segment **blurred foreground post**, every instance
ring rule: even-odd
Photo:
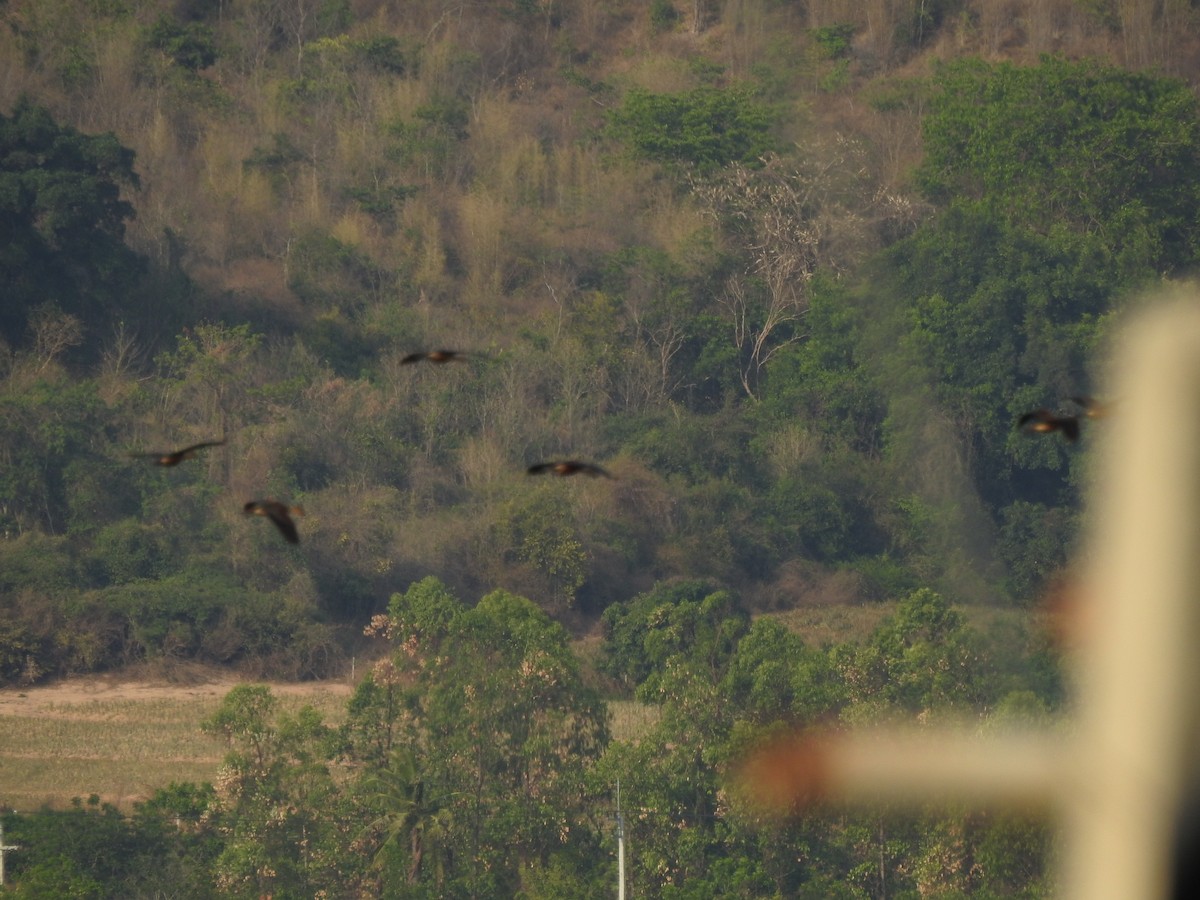
[[[1200,725],[1200,331],[1200,295],[1192,294],[1144,313],[1127,328],[1117,348],[1109,383],[1117,404],[1104,429],[1092,429],[1097,455],[1089,503],[1091,525],[1076,605],[1069,610],[1076,711],[1073,719],[1051,730],[982,736],[974,729],[875,729],[824,738],[795,738],[766,747],[748,761],[744,773],[750,790],[768,805],[797,807],[816,799],[926,803],[945,800],[1046,809],[1064,828],[1059,863],[1059,894],[1068,900],[1159,900],[1196,895],[1193,876],[1179,874],[1200,860]]]
[[[1108,423],[1091,492],[1092,531],[1082,600],[1086,604],[1078,658],[1078,732],[1063,775],[1074,781],[1065,811],[1066,851],[1062,876],[1064,895],[1073,898],[1165,898],[1183,889],[1171,883],[1177,831],[1196,788],[1200,759],[1200,534],[1200,297],[1194,296],[1151,311],[1132,323],[1117,350],[1111,380],[1120,404]]]
[[[13,851],[21,849],[19,845],[5,845],[3,837],[3,824],[0,822],[0,887],[5,886],[5,869],[4,862],[6,852]]]

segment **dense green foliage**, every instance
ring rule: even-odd
[[[309,707],[284,715],[267,686],[240,685],[202,726],[230,746],[216,785],[177,784],[160,791],[129,819],[93,801],[72,810],[5,817],[6,837],[32,849],[10,857],[19,897],[150,895],[170,878],[192,896],[275,897],[598,897],[608,895],[615,877],[613,807],[619,780],[628,847],[628,890],[642,897],[901,896],[931,891],[976,896],[1046,896],[1046,876],[1047,824],[1034,820],[931,809],[907,815],[812,813],[797,823],[768,821],[729,792],[728,776],[744,749],[785,722],[801,727],[837,719],[854,724],[900,713],[936,719],[960,711],[989,724],[1043,717],[1060,701],[1053,683],[1037,680],[1039,643],[1026,633],[977,632],[945,598],[926,589],[914,592],[862,643],[813,648],[773,618],[750,619],[737,597],[697,582],[663,585],[610,609],[606,659],[660,715],[636,737],[611,738],[603,706],[584,684],[564,631],[526,599],[497,590],[468,608],[432,577],[395,596],[368,629],[390,649],[349,699],[347,724],[332,729]]]
[[[926,155],[917,180],[937,201],[984,201],[1006,220],[1045,234],[1059,228],[1098,236],[1107,252],[1121,257],[1125,266],[1158,269],[1193,261],[1196,251],[1194,211],[1197,203],[1200,132],[1194,93],[1183,82],[1113,69],[1094,61],[1072,62],[1050,56],[1034,67],[966,60],[944,66],[935,78],[938,89],[924,127]]]
[[[356,21],[343,3],[191,8],[152,18],[125,8],[95,11],[106,27],[136,37],[129,90],[171,111],[133,153],[112,135],[88,136],[24,98],[3,118],[7,364],[0,390],[0,501],[7,612],[0,633],[0,673],[9,681],[157,659],[255,662],[290,676],[334,672],[359,623],[393,593],[432,572],[461,593],[511,589],[581,626],[661,577],[703,578],[767,609],[840,583],[846,596],[888,600],[919,587],[960,591],[975,600],[1029,603],[1070,555],[1078,526],[1083,450],[1016,434],[1012,422],[1027,409],[1093,390],[1093,368],[1116,315],[1140,285],[1193,263],[1200,117],[1184,84],[1091,61],[992,65],[969,59],[942,63],[926,81],[875,85],[870,95],[883,116],[917,108],[926,146],[914,180],[926,206],[872,173],[869,139],[787,144],[805,122],[785,98],[805,95],[808,76],[764,46],[756,67],[689,56],[664,89],[562,48],[585,37],[577,10],[519,5],[497,14],[511,42],[468,52],[459,33]],[[104,63],[79,31],[29,12],[19,42],[27,65],[82,99]],[[309,508],[299,551],[238,515],[246,499],[277,494]],[[607,461],[618,482],[532,484],[520,474],[529,461],[563,453]],[[537,137],[508,94],[538,90],[556,83],[581,118]],[[843,20],[800,32],[812,60],[854,65],[855,26]],[[229,443],[169,471],[125,459],[124,452],[222,437]],[[164,187],[183,183],[160,151],[170,144],[181,167],[204,160],[217,196],[168,200]],[[404,352],[432,344],[478,351],[464,365],[400,367]],[[229,86],[270,83],[270,122],[226,146],[242,112],[268,100]],[[235,246],[200,227],[215,202],[240,235]],[[683,27],[658,9],[654,29]],[[699,8],[689,28],[714,24]]]
[[[623,106],[611,116],[611,128],[615,137],[628,142],[636,156],[659,162],[687,163],[705,171],[735,162],[754,163],[771,148],[768,132],[770,116],[766,108],[744,89],[721,89],[699,87],[685,95],[655,95],[643,90],[633,90],[624,99]]]
[[[37,308],[52,307],[77,315],[94,327],[123,309],[120,294],[129,289],[140,269],[139,257],[124,243],[126,221],[135,213],[133,205],[121,197],[122,188],[137,185],[133,152],[120,144],[114,134],[87,135],[55,122],[49,111],[22,97],[9,116],[0,112],[0,278],[5,286],[4,304],[0,305],[0,337],[11,344],[20,344]]]
[[[165,789],[131,819],[99,804],[10,819],[11,837],[40,845],[18,863],[19,896],[153,896],[168,877],[192,896],[600,896],[612,883],[611,791],[622,780],[636,896],[1046,896],[1044,824],[930,810],[903,816],[815,816],[786,829],[729,805],[722,779],[741,750],[782,723],[1048,715],[1063,699],[1053,654],[1020,630],[984,635],[966,625],[965,605],[1029,608],[1075,551],[1093,421],[1077,445],[1015,431],[1020,413],[1091,392],[1113,324],[1146,285],[1187,275],[1198,261],[1200,121],[1192,88],[1145,65],[1180,71],[1171,36],[1195,34],[1195,12],[1169,3],[1149,17],[1153,41],[1106,3],[1058,3],[1052,42],[1030,14],[1012,62],[990,63],[1013,39],[988,0],[881,4],[513,2],[459,5],[308,0],[174,3],[8,0],[0,36],[0,257],[0,685],[146,662],[203,661],[275,678],[328,677],[363,652],[363,623],[390,643],[337,730],[309,711],[285,717],[264,688],[239,688],[206,727],[231,745],[219,784]],[[896,616],[862,640],[820,647],[765,613],[819,604],[896,603]],[[590,679],[659,713],[638,739],[614,740]],[[241,508],[264,496],[304,505],[298,546]],[[529,464],[558,456],[601,462],[616,478],[528,479]],[[604,635],[598,673],[585,673],[570,652],[567,629]],[[178,466],[158,468],[137,454],[225,439]],[[407,353],[441,347],[466,351],[460,363],[404,365]],[[925,52],[966,54],[897,76],[898,66]],[[82,833],[136,853],[102,864]],[[1062,41],[1071,60],[1054,57],[1035,50]]]
[[[959,457],[968,461],[973,487],[1000,539],[995,549],[1007,572],[1002,584],[1014,597],[1029,598],[1069,556],[1078,516],[1075,491],[1085,456],[1057,443],[1027,441],[1012,426],[1022,412],[1092,391],[1091,367],[1132,292],[1166,274],[1185,273],[1197,262],[1195,173],[1200,151],[1200,125],[1192,92],[1179,82],[1120,71],[1094,62],[1071,63],[1049,57],[1033,68],[965,61],[944,66],[934,78],[935,92],[924,125],[927,152],[917,177],[931,200],[944,208],[920,229],[886,250],[890,308],[881,315],[900,343],[886,367],[905,378],[898,390],[931,398],[961,441]],[[909,454],[929,452],[916,434],[929,426],[918,417],[898,419],[893,433],[897,448],[910,441]]]

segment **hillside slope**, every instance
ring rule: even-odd
[[[11,0],[0,12],[0,107],[6,118],[5,170],[28,192],[15,228],[31,254],[0,259],[17,290],[2,320],[0,528],[0,681],[21,681],[163,657],[263,668],[285,678],[339,673],[367,621],[397,592],[433,573],[464,599],[501,587],[527,597],[581,633],[607,608],[667,579],[698,576],[732,587],[756,610],[897,598],[926,585],[973,603],[1032,605],[1073,552],[1088,447],[1016,433],[1021,412],[1100,390],[1092,374],[1113,318],[1147,280],[1189,271],[1196,263],[1195,204],[1197,19],[1188,5],[1093,2],[584,2],[390,3],[317,0],[157,3]],[[1022,160],[989,158],[961,134],[998,134],[1029,121],[1056,123]],[[269,496],[305,507],[295,548],[243,506]],[[559,457],[599,463],[616,478],[530,479],[529,465]],[[128,457],[225,439],[174,468]],[[405,364],[408,354],[444,348],[466,352],[462,362]],[[1141,147],[1164,152],[1139,174],[1122,167]],[[51,170],[78,192],[68,197],[36,173]],[[1097,175],[1063,168],[1064,159],[1097,160]]]

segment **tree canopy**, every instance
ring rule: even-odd
[[[1095,60],[1072,61],[1048,56],[1037,65],[989,64],[974,59],[943,64],[933,78],[935,89],[923,127],[926,151],[917,181],[934,201],[964,200],[985,201],[1008,219],[1046,234],[1060,226],[1099,237],[1107,250],[1143,267],[1175,266],[1192,262],[1197,251],[1196,225],[1192,213],[1198,200],[1197,173],[1200,168],[1200,119],[1194,94],[1183,81],[1123,70]]]
[[[691,165],[701,170],[709,170],[736,162],[756,164],[773,143],[770,135],[771,115],[768,108],[746,88],[719,88],[703,86],[682,94],[656,94],[640,89],[631,90],[610,117],[612,133],[630,146],[631,151],[638,156],[658,162]]]
[[[138,186],[133,151],[121,145],[114,134],[88,135],[56,122],[48,109],[23,96],[9,115],[0,114],[0,276],[6,284],[6,300],[0,313],[0,334],[13,346],[23,342],[32,312],[39,307],[56,307],[94,325],[121,309],[121,296],[142,266],[140,258],[125,242],[125,224],[134,214],[134,206],[122,196],[122,190]]]
[[[1065,704],[1056,651],[1030,614],[1074,552],[1085,514],[1079,494],[1099,429],[1073,398],[1101,392],[1097,369],[1115,322],[1144,286],[1185,276],[1196,262],[1197,117],[1187,53],[1200,22],[1186,3],[1157,4],[1124,18],[1108,3],[1032,3],[1018,26],[1001,0],[877,4],[749,2],[730,4],[515,2],[120,2],[7,0],[0,44],[6,67],[0,148],[0,682],[17,685],[136,664],[167,673],[201,662],[256,679],[334,678],[366,667],[340,720],[290,706],[261,684],[231,691],[204,727],[229,753],[210,783],[167,786],[131,817],[97,802],[4,819],[10,839],[40,844],[14,868],[26,896],[188,896],[603,897],[615,876],[614,793],[619,780],[637,896],[1043,896],[1049,891],[1047,823],[941,809],[812,815],[784,829],[736,803],[726,779],[746,747],[785,729],[967,714],[985,727],[1052,716]],[[294,544],[243,510],[267,497],[307,511]],[[1080,418],[1078,441],[1017,429],[1022,414],[1039,408]],[[528,478],[531,464],[578,458],[614,477]],[[206,445],[176,467],[153,464],[160,451]]]

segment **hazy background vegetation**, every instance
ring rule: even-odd
[[[0,676],[12,681],[160,657],[244,663],[290,677],[336,672],[363,620],[411,582],[432,573],[466,597],[502,587],[527,596],[576,631],[660,579],[705,576],[737,590],[753,610],[890,599],[929,585],[963,602],[1029,606],[1069,555],[1078,524],[1081,450],[1014,434],[1015,415],[1101,388],[1090,377],[1110,321],[1135,289],[1194,263],[1197,119],[1188,79],[1196,48],[1189,4],[927,2],[381,3],[318,0],[8,3],[3,7],[5,235],[0,520],[5,620],[0,638]],[[293,551],[239,508],[265,494],[304,504],[303,543]],[[601,461],[619,481],[555,484],[522,476],[527,463],[560,453]],[[229,442],[172,471],[137,464],[126,451],[171,448],[224,435]],[[469,365],[399,367],[403,354],[440,345],[473,352]]]
[[[601,780],[589,788],[555,783],[568,819],[586,834],[584,799],[612,786],[597,773],[653,769],[665,743],[691,754],[678,771],[705,772],[689,808],[706,824],[692,866],[678,845],[642,862],[646,890],[721,878],[714,859],[739,859],[721,820],[715,772],[742,738],[729,729],[966,707],[981,716],[1056,708],[1062,691],[1028,614],[1075,552],[1090,422],[1081,442],[1015,432],[1019,414],[1102,393],[1095,368],[1118,315],[1148,286],[1194,270],[1200,125],[1194,93],[1199,53],[1197,12],[1187,0],[867,0],[371,2],[371,0],[7,0],[0,7],[0,684],[183,659],[237,667],[253,677],[310,678],[344,673],[348,656],[383,652],[361,634],[372,618],[430,577],[470,608],[483,596],[530,604],[520,615],[592,636],[578,694],[564,698],[575,761]],[[481,796],[431,892],[542,867],[543,896],[554,896],[550,826],[527,808],[518,858],[487,857]],[[839,831],[841,861],[804,874],[759,845],[747,858],[777,860],[745,875],[748,895],[850,880],[869,893],[888,892],[880,831]],[[792,630],[762,631],[813,605],[888,603],[898,617],[853,644],[807,645]],[[663,705],[658,742],[609,742],[588,691]],[[410,744],[446,761],[468,752],[438,744],[435,683],[403,678],[416,730]],[[601,462],[618,480],[527,479],[528,463],[562,454]],[[298,548],[241,505],[262,496],[304,504]],[[1022,611],[1009,634],[958,637],[960,604]],[[172,470],[127,457],[223,436],[228,441]],[[446,787],[466,777],[447,762],[371,763]],[[451,347],[471,354],[466,364],[400,366],[412,350]],[[321,735],[316,723],[297,724],[287,756]],[[958,675],[944,684],[929,673],[960,653]],[[1041,865],[1004,878],[1041,885]],[[719,750],[678,730],[706,727]],[[916,879],[912,853],[892,871]]]

